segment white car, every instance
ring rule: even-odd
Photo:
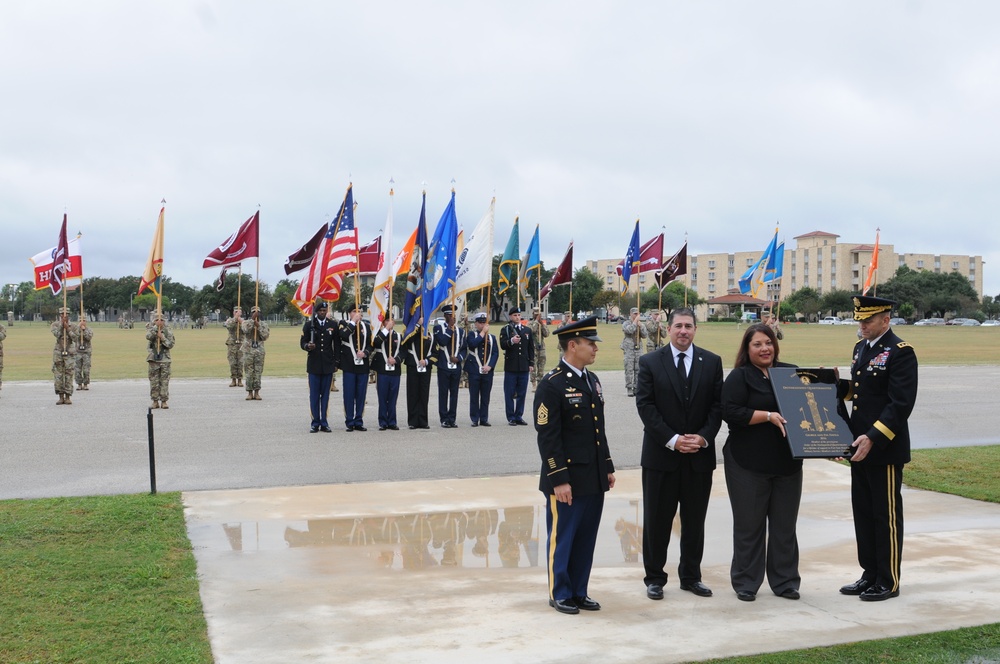
[[[985,326],[989,327],[1000,326],[1000,321],[996,320],[987,320],[982,323],[981,326]]]
[[[829,316],[823,318],[818,321],[819,324],[824,325],[835,325],[840,324],[841,320],[840,318],[833,316]]]
[[[840,320],[837,324],[839,325],[843,325],[856,326],[858,322],[850,318]]]

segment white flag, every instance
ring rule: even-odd
[[[471,291],[490,286],[492,269],[494,233],[494,219],[495,197],[491,202],[488,210],[467,239],[457,261],[457,273],[455,285],[455,295],[459,296]]]
[[[369,307],[369,319],[372,326],[375,331],[381,328],[381,324],[389,305],[391,292],[395,279],[395,272],[393,264],[387,258],[392,255],[392,224],[393,218],[392,195],[390,191],[389,207],[386,221],[382,234],[382,251],[379,257],[379,263],[375,278],[371,300]]]

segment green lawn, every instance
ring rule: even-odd
[[[920,363],[924,365],[987,365],[1000,363],[1000,329],[940,326],[936,327],[899,327],[897,333],[916,348]],[[785,338],[781,343],[781,359],[803,366],[842,366],[848,364],[857,329],[851,326],[785,325]],[[110,324],[94,324],[93,381],[147,377],[145,329],[121,330]],[[172,368],[174,377],[185,378],[229,377],[224,327],[211,326],[204,329],[177,329]],[[51,356],[55,340],[45,323],[19,324],[9,328],[5,348],[4,380],[51,380]],[[287,325],[275,325],[266,346],[265,374],[271,376],[304,375],[305,355],[299,347],[300,328]],[[703,323],[699,327],[695,343],[721,355],[725,366],[731,366],[743,332],[735,324]],[[621,334],[620,325],[601,325],[598,330],[603,338],[594,371],[618,370],[622,367]],[[553,366],[559,353],[554,335],[546,340],[549,367]],[[490,330],[497,335],[501,326],[493,325]]]

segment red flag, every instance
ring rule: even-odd
[[[663,233],[644,244],[640,248],[638,266],[631,270],[633,274],[637,273],[660,270],[663,253],[664,239]],[[616,271],[620,277],[623,271],[624,261],[621,261],[616,268]]]
[[[687,242],[664,264],[664,267],[654,275],[660,290],[666,287],[670,282],[687,273]]]
[[[307,243],[287,258],[284,267],[287,276],[309,266],[315,257],[317,251],[324,236],[328,230],[329,224],[324,224]]]
[[[203,268],[226,267],[238,265],[245,259],[259,257],[259,210],[245,222],[220,245],[209,254],[204,261]]]
[[[571,241],[566,255],[548,282],[540,291],[540,299],[544,299],[554,286],[572,283],[573,242]]]
[[[71,268],[67,235],[67,214],[64,213],[64,217],[62,223],[56,248],[53,254],[53,262],[50,280],[50,287],[53,295],[57,295],[62,292],[64,279],[68,276]]]
[[[366,276],[377,274],[379,267],[381,252],[382,237],[380,235],[371,242],[361,247],[359,251],[359,264],[358,271],[359,275]]]

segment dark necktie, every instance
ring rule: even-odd
[[[689,397],[688,393],[689,389],[688,372],[686,370],[685,361],[686,353],[678,353],[677,364],[677,369],[680,380],[683,387],[685,401]]]

